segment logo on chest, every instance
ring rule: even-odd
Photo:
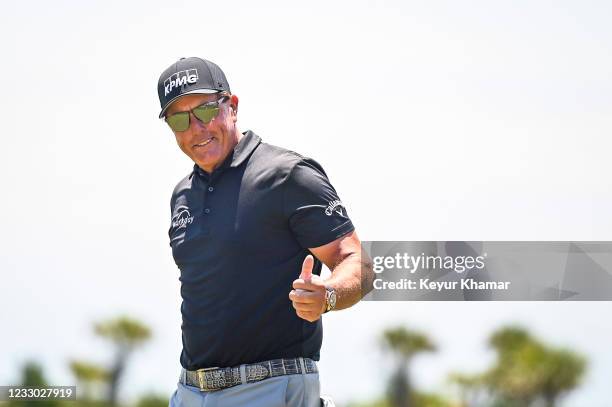
[[[189,224],[193,223],[194,218],[191,214],[188,208],[184,207],[178,209],[177,213],[172,218],[172,227],[176,227],[177,229],[186,228]]]

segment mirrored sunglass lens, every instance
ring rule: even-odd
[[[193,109],[193,114],[200,120],[204,123],[208,123],[215,118],[218,114],[219,110],[219,106],[200,106]]]
[[[169,126],[175,131],[186,131],[189,126],[189,112],[182,112],[180,113],[174,114],[168,117],[166,120]]]

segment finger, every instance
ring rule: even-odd
[[[316,312],[320,311],[321,307],[321,304],[314,302],[316,303],[310,303],[312,302],[307,303],[292,301],[292,306],[297,310],[303,311]]]
[[[293,303],[304,304],[313,304],[317,303],[316,299],[300,297],[293,296],[289,298]]]
[[[317,291],[324,290],[325,286],[324,280],[322,280],[316,275],[312,275],[312,279],[310,281],[306,281],[302,279],[297,279],[293,281],[292,286],[295,289],[299,289],[309,291]]]
[[[299,289],[296,289],[289,292],[289,298],[291,301],[302,302],[309,302],[308,297],[304,296],[303,293],[307,293],[308,291],[303,290]]]
[[[292,302],[292,305],[295,310],[302,312],[310,312],[312,313],[316,311],[314,306],[311,304],[306,304],[302,303]]]
[[[304,259],[301,272],[299,278],[304,280],[305,281],[309,282],[312,278],[312,272],[314,265],[314,259],[312,255],[309,255]]]
[[[319,300],[325,297],[321,292],[315,291],[311,291],[299,289],[295,289],[290,292],[290,299],[294,301],[302,302],[307,303],[311,303]]]
[[[307,291],[307,292],[316,291],[319,287],[316,285],[306,281],[299,279],[294,281],[292,287],[297,290],[296,291],[300,292]]]
[[[319,316],[313,313],[309,312],[307,312],[297,311],[296,314],[301,318],[306,320],[310,322],[313,322],[319,319]]]

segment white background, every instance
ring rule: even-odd
[[[256,131],[266,141],[313,157],[324,166],[364,240],[611,240],[610,133],[612,126],[612,49],[611,8],[607,2],[521,1],[380,1],[322,2],[307,2],[109,1],[3,2],[0,17],[1,76],[0,236],[0,385],[16,382],[21,364],[29,358],[43,361],[47,375],[56,385],[74,382],[66,363],[71,357],[107,361],[111,352],[91,331],[92,322],[125,313],[147,322],[154,331],[154,340],[133,356],[121,394],[127,401],[148,390],[170,395],[179,372],[180,326],[178,270],[173,263],[167,237],[170,193],[176,182],[191,170],[191,162],[181,154],[167,125],[158,120],[157,80],[160,73],[181,56],[202,56],[221,65],[234,92],[240,97],[239,126]],[[567,400],[566,406],[609,407],[609,380],[612,375],[610,303],[364,303],[325,318],[325,337],[320,366],[323,389],[341,402],[378,397],[393,366],[378,346],[381,330],[401,324],[426,331],[439,346],[439,352],[415,359],[415,383],[420,389],[446,392],[445,378],[451,370],[477,371],[493,361],[485,340],[495,328],[515,321],[547,341],[585,354],[591,362],[585,383]]]

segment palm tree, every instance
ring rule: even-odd
[[[547,407],[554,407],[559,399],[562,395],[578,386],[583,376],[586,369],[586,360],[582,357],[570,351],[564,350],[551,350],[548,353],[544,366],[546,371],[546,377],[542,385],[542,395],[546,403]]]
[[[459,388],[460,407],[466,407],[475,406],[482,395],[482,391],[485,387],[485,378],[483,375],[479,374],[472,375],[459,373],[453,373],[449,375],[448,380]]]
[[[507,327],[495,332],[489,342],[499,355],[496,365],[486,373],[486,379],[494,393],[498,396],[498,401],[503,405],[529,406],[537,400],[543,400],[548,407],[554,407],[558,399],[564,394],[577,386],[585,371],[586,363],[583,358],[572,352],[548,347],[532,337],[523,329],[516,327]]]
[[[42,366],[40,364],[33,361],[29,361],[24,364],[21,373],[21,386],[29,386],[42,388],[46,387],[48,383],[45,377]],[[24,400],[12,399],[7,404],[8,407],[58,407],[61,403],[57,400],[53,399],[29,400]]]
[[[97,385],[99,386],[108,383],[110,375],[108,370],[98,365],[83,361],[72,360],[70,363],[70,368],[77,380],[79,385],[79,389],[83,389],[83,393],[78,396],[84,400],[91,401],[92,399],[92,393],[94,393],[94,389]]]
[[[384,330],[382,341],[385,348],[386,348],[397,357],[397,365],[395,373],[391,376],[388,389],[390,400],[395,407],[409,407],[414,405],[413,400],[413,394],[410,383],[409,370],[409,365],[415,355],[422,352],[430,352],[435,350],[435,346],[431,342],[426,336],[420,333],[408,330],[402,327]]]
[[[126,364],[129,357],[135,348],[147,341],[151,337],[151,333],[150,329],[138,321],[125,317],[120,317],[115,319],[95,324],[95,331],[98,335],[111,341],[115,346],[115,354],[114,361],[109,371],[109,386],[108,401],[111,406],[116,406],[120,380],[125,369]]]

